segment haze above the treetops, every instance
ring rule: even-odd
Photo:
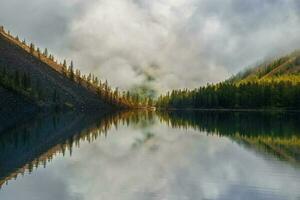
[[[162,92],[168,89],[188,87],[192,88],[210,82],[220,81],[239,71],[244,67],[270,56],[286,53],[300,48],[300,2],[296,0],[253,0],[249,1],[241,0],[151,0],[63,0],[29,0],[25,1],[15,0],[1,0],[0,7],[0,24],[2,24],[14,34],[18,34],[23,37],[41,47],[48,47],[59,59],[68,58],[74,60],[75,66],[80,68],[85,73],[92,72],[107,80],[114,86],[119,86],[125,90],[140,85],[147,85]]]

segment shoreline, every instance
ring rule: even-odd
[[[205,108],[184,108],[180,109],[176,108],[162,109],[156,108],[156,111],[216,111],[233,112],[289,112],[300,113],[300,110],[286,109],[281,109],[277,108],[271,109],[248,109],[244,108],[239,109],[235,108],[209,108],[211,109]]]

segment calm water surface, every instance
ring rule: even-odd
[[[143,112],[129,112],[110,115],[89,115],[69,113],[64,115],[44,116],[17,126],[0,134],[0,200],[97,200],[101,199],[116,200],[123,199],[134,200],[155,199],[159,200],[212,199],[226,199],[230,200],[239,199],[269,199],[274,200],[289,199],[300,199],[300,118],[298,114],[283,114],[216,112],[177,112],[165,113]]]

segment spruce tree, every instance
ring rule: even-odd
[[[30,46],[30,53],[33,54],[35,50],[35,47],[33,43],[31,43]]]
[[[65,76],[67,76],[67,64],[66,60],[63,61],[62,70],[62,74]]]
[[[69,72],[69,77],[73,82],[74,80],[74,74],[73,65],[73,61],[71,61],[71,63],[69,67],[68,74]]]
[[[48,49],[46,47],[43,53],[44,56],[47,57],[48,57]]]

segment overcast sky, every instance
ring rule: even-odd
[[[75,66],[79,68],[84,72],[92,72],[104,79],[108,80],[112,85],[127,89],[137,85],[146,84],[160,91],[176,88],[195,87],[211,82],[221,81],[250,65],[267,57],[289,52],[300,48],[300,0],[153,0],[25,0],[0,0],[0,22],[13,33],[34,43],[43,48],[48,47],[58,58],[66,58],[74,60]]]

